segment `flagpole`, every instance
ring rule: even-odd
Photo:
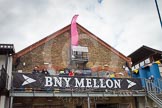
[[[155,2],[158,14],[161,27],[162,30],[162,22],[160,13],[158,5],[157,0],[155,0]]]

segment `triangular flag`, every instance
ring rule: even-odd
[[[154,63],[161,64],[160,60],[159,60]]]
[[[133,72],[137,74],[139,71],[140,70],[137,69],[133,70]]]

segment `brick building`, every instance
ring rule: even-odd
[[[42,69],[45,65],[48,69],[52,69],[55,71],[59,71],[60,69],[67,68],[69,64],[70,44],[70,24],[62,29],[52,34],[37,42],[17,53],[16,52],[15,59],[15,71],[20,70],[24,72],[32,72],[32,69],[37,65],[41,67]],[[86,67],[91,68],[93,72],[98,71],[108,70],[109,71],[116,72],[114,73],[124,72],[123,66],[125,66],[126,62],[130,63],[130,59],[122,54],[106,43],[80,25],[78,24],[77,24],[79,35],[79,45],[82,46],[88,47],[89,52],[88,53],[89,60],[86,66]],[[126,75],[125,73],[125,77],[129,77]]]
[[[14,55],[14,73],[16,77],[13,80],[13,84],[12,89],[10,94],[11,98],[11,103],[14,108],[127,108],[141,108],[145,106],[145,94],[143,89],[137,90],[135,86],[135,91],[131,88],[138,82],[134,83],[135,79],[131,80],[131,79],[126,70],[126,69],[130,64],[131,60],[112,47],[77,23],[77,27],[79,35],[79,46],[87,47],[88,49],[87,53],[88,59],[84,66],[80,65],[75,66],[70,62],[71,58],[70,31],[70,25],[69,25],[58,31],[33,44],[22,50]],[[62,86],[61,79],[66,79],[66,84],[68,81],[67,77],[57,77],[60,73],[60,71],[67,68],[77,70],[77,68],[82,69],[86,68],[92,71],[90,76],[86,79],[87,78],[79,75],[78,79],[74,76],[69,78],[73,81],[70,82],[72,85],[74,80],[79,82],[73,84],[76,86],[71,88],[69,86],[60,88],[52,88],[48,87],[53,84],[52,81]],[[40,69],[47,68],[50,73],[53,77],[39,76],[30,74],[35,66],[39,66]],[[35,84],[34,86],[40,86],[34,90],[31,86],[28,86],[29,82]],[[45,89],[41,89],[44,80],[46,80],[45,86],[47,86]],[[105,73],[109,73],[113,74],[113,77],[109,76],[105,76]],[[114,87],[115,88],[119,87],[119,89],[104,89],[106,88],[106,86],[110,88]],[[85,88],[76,88],[77,83],[79,87],[81,86]],[[119,90],[123,87],[128,86],[123,90]],[[100,84],[96,83],[96,80],[100,81]],[[40,81],[38,85],[36,79]],[[92,88],[91,84],[97,88]],[[19,83],[23,83],[18,87]],[[27,85],[26,88],[22,85]],[[19,78],[22,79],[20,82]],[[87,83],[85,86],[84,82]],[[83,81],[83,83],[79,81]],[[110,84],[116,84],[114,85]]]

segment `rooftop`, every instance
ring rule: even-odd
[[[14,54],[15,52],[14,45],[12,44],[0,44],[0,55],[9,54]]]
[[[161,59],[162,55],[161,57],[162,53],[162,51],[157,50],[147,46],[144,45],[132,53],[127,57],[130,57],[131,58],[133,65],[132,63],[133,66],[140,62],[141,61],[146,59],[150,57],[150,56],[154,56],[155,60],[158,59],[156,60]]]

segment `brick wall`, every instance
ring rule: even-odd
[[[24,55],[19,58],[20,60],[20,62],[15,69],[17,70],[21,70],[24,72],[32,72],[32,69],[37,65],[41,67],[41,68],[45,66],[45,67],[53,69],[57,71],[57,70],[68,67],[69,62],[69,58],[70,34],[70,30],[54,38],[42,45],[30,51]],[[78,31],[79,33],[79,45],[83,46],[87,46],[89,50],[88,57],[89,55],[89,62],[87,63],[87,67],[91,68],[94,71],[100,71],[107,70],[115,72],[123,72],[122,66],[125,65],[125,61],[118,56],[109,49],[108,49],[93,38],[89,36],[85,33],[79,29]]]

